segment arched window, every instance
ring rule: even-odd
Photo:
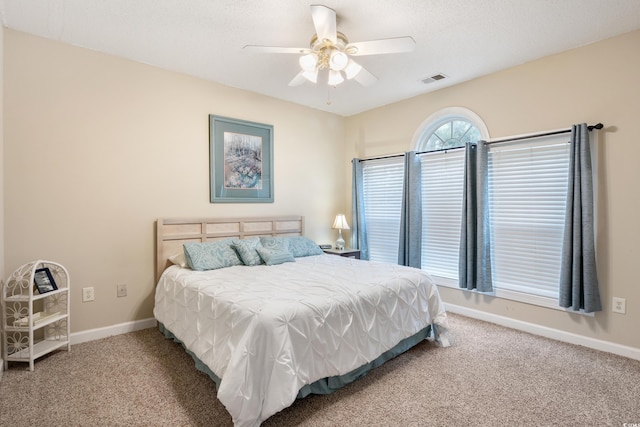
[[[438,151],[444,149],[460,147],[464,146],[466,142],[472,142],[489,139],[489,134],[485,124],[479,116],[466,108],[460,107],[450,107],[438,111],[427,118],[419,127],[414,136],[412,147],[417,151]]]
[[[434,113],[425,120],[415,133],[413,149],[424,154],[420,156],[421,161],[422,215],[423,242],[422,247],[422,267],[437,276],[457,282],[460,233],[463,192],[464,162],[464,149],[450,150],[463,147],[466,143],[490,139],[487,129],[481,118],[470,110],[459,107],[449,107]]]

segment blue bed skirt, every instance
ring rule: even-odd
[[[429,338],[432,334],[432,325],[429,325],[414,335],[401,341],[395,346],[372,361],[359,367],[348,373],[343,375],[323,378],[312,383],[304,386],[298,392],[297,398],[302,398],[310,394],[329,394],[354,381],[366,375],[368,372],[400,354],[405,352],[423,340]],[[197,356],[187,349],[182,342],[173,335],[162,323],[158,322],[159,330],[169,339],[181,344],[188,354],[194,359],[196,368],[205,373],[216,383],[218,389],[220,384],[220,379],[210,368],[197,358]],[[435,338],[438,339],[436,332]]]

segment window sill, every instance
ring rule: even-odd
[[[480,295],[485,295],[494,297],[538,306],[566,312],[575,314],[579,314],[593,317],[595,313],[587,313],[581,310],[578,312],[570,309],[558,306],[558,302],[557,299],[529,294],[503,289],[494,289],[494,292],[490,293],[482,293],[459,288],[457,281],[451,279],[438,276],[432,276],[438,286],[456,289],[460,290],[462,292],[467,292],[476,293]]]

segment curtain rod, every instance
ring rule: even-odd
[[[515,141],[540,137],[549,136],[571,132],[572,128],[536,133],[519,136],[502,138],[489,141],[487,141],[487,144],[510,142]],[[368,161],[385,159],[399,157],[403,157],[404,153],[396,154],[362,159],[357,160],[359,161]],[[461,149],[465,147],[455,147],[453,148],[446,148],[435,150],[418,152],[415,154],[425,154],[429,153]],[[588,125],[587,127],[589,131],[602,129],[604,126],[601,122],[594,125]]]
[[[573,128],[568,128],[552,131],[547,131],[543,132],[511,137],[501,138],[491,140],[486,142],[489,144],[508,142],[540,137],[549,136],[571,132]],[[601,123],[596,124],[587,126],[588,130],[591,131],[594,129],[601,129],[605,126]]]

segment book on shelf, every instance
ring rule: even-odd
[[[51,313],[43,312],[34,313],[32,317],[33,327],[51,318],[60,314],[60,311]],[[28,316],[14,321],[14,326],[28,326],[29,319]]]

